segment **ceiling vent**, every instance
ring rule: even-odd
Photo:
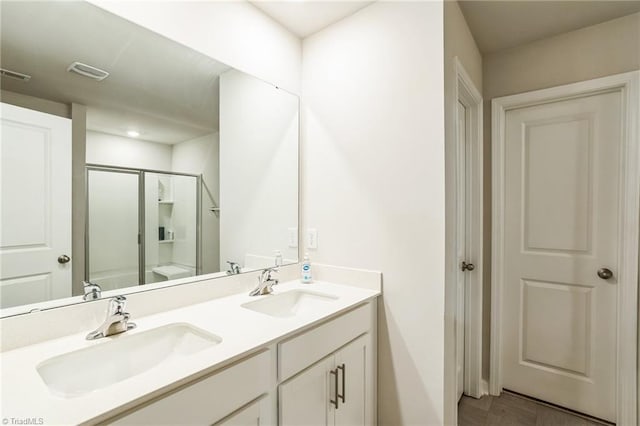
[[[73,62],[67,69],[67,71],[71,71],[86,77],[88,77],[98,81],[102,81],[109,76],[108,72],[95,67],[78,62]]]
[[[0,76],[5,77],[7,77],[19,80],[26,82],[30,80],[31,76],[29,75],[13,71],[6,69],[0,68]]]

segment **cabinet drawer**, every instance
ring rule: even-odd
[[[170,425],[211,424],[223,418],[254,399],[269,391],[270,361],[270,351],[267,350],[259,354],[236,363],[214,374],[160,398],[138,409],[129,414],[108,423],[115,424],[137,424]]]
[[[367,332],[371,328],[373,316],[371,303],[366,304],[301,334],[293,337],[278,344],[278,381],[283,381],[310,365],[323,358],[362,334]]]

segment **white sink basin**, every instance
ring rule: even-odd
[[[338,297],[333,295],[304,290],[292,290],[277,294],[263,296],[258,300],[245,303],[240,306],[248,309],[275,317],[290,317],[314,312],[319,308],[338,299]]]
[[[112,340],[106,338],[103,343],[55,357],[43,362],[36,367],[39,374],[53,394],[66,398],[73,398],[111,385],[151,369],[166,361],[190,355],[219,344],[222,340],[220,337],[185,323],[175,323],[132,335],[120,335]]]

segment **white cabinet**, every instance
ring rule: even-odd
[[[279,425],[284,426],[315,425],[347,425],[351,426],[372,424],[372,420],[366,411],[374,407],[367,407],[367,398],[370,392],[367,388],[371,381],[369,336],[365,334],[287,381],[279,386]]]
[[[266,398],[262,397],[257,400],[250,403],[215,424],[214,426],[259,426],[265,423],[267,417],[264,415]]]
[[[335,425],[360,425],[371,424],[371,421],[367,422],[366,401],[368,391],[367,386],[372,377],[370,362],[371,357],[369,353],[371,349],[368,343],[368,336],[365,335],[338,351],[335,356],[336,371],[338,375],[338,387],[337,409],[333,410],[335,414]]]
[[[376,306],[374,300],[311,329],[278,343],[278,375],[280,382],[278,389],[278,422],[280,426],[316,425],[321,426],[347,425],[351,426],[372,425],[376,424]]]
[[[107,420],[107,424],[144,425],[199,425],[236,426],[261,426],[278,424],[284,426],[342,426],[367,426],[376,424],[376,301],[373,300],[297,334],[272,343],[260,352],[191,382]]]
[[[279,401],[279,425],[287,426],[312,425],[316,426],[327,425],[347,425],[351,426],[373,424],[366,411],[374,407],[367,407],[366,401],[369,392],[367,387],[371,379],[370,374],[368,335],[364,335],[280,385],[278,389]]]
[[[330,411],[328,401],[330,397],[329,372],[333,370],[334,357],[327,357],[283,384],[279,386],[279,424],[296,426],[303,425],[327,425],[331,423],[329,419]]]
[[[233,364],[206,377],[192,382],[149,403],[108,421],[107,424],[140,425],[210,425],[224,418],[257,398],[267,394],[272,385],[270,372],[272,368],[271,351],[265,350],[258,354]]]
[[[284,381],[321,359],[337,350],[359,336],[368,332],[374,327],[375,307],[372,303],[367,303],[302,333],[278,343],[278,377],[280,382]]]

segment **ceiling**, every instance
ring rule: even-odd
[[[219,75],[229,67],[195,51],[109,13],[86,2],[1,2],[0,28],[0,63],[2,67],[33,76],[28,83],[2,76],[1,89],[65,103],[73,102],[87,105],[87,127],[92,130],[125,136],[127,130],[135,129],[141,133],[140,139],[172,144],[210,133],[218,129]],[[67,71],[67,67],[75,60],[108,71],[110,76],[100,82]]]
[[[301,38],[304,38],[340,20],[373,3],[373,1],[308,1],[304,0],[290,1],[252,0],[251,3],[292,32]]]
[[[516,46],[610,20],[640,11],[640,1],[617,1],[613,0],[591,1],[575,1],[515,0],[507,1],[461,0],[459,4],[472,33],[479,48],[484,53],[489,53]]]

